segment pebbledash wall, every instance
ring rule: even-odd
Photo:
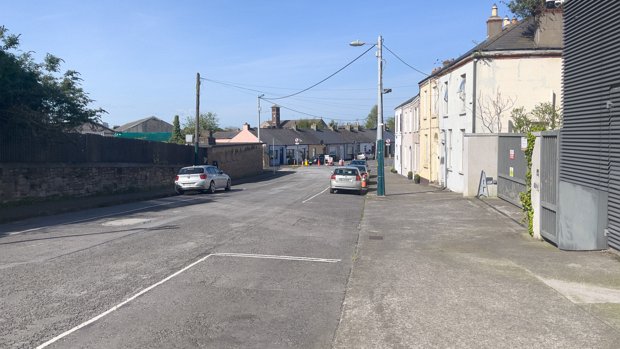
[[[168,189],[172,193],[174,189],[174,178],[179,168],[193,164],[194,148],[189,146],[137,140],[112,138],[95,135],[71,135],[53,141],[48,139],[23,142],[13,140],[0,144],[0,204],[5,204],[61,198],[82,197]],[[212,164],[216,160],[219,166],[234,179],[252,176],[262,172],[261,155],[261,148],[259,144],[230,144],[199,149],[199,162]]]

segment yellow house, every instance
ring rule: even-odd
[[[440,159],[439,154],[440,138],[438,114],[438,100],[439,94],[437,88],[437,79],[431,76],[423,80],[419,84],[420,95],[419,140],[420,143],[419,174],[423,183],[438,183],[439,175]]]

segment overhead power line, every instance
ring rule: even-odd
[[[428,74],[412,66],[399,57],[398,55],[391,50],[384,44],[383,47],[384,48],[388,51],[404,64],[415,71],[425,76],[429,76]]]
[[[275,100],[283,99],[298,95],[315,87],[329,79],[337,74],[349,66],[363,56],[373,48],[377,45],[371,45],[371,47],[365,51],[360,55],[350,62],[335,72],[324,79],[318,82],[313,85],[298,92],[288,95],[280,97],[270,97],[270,99]]]

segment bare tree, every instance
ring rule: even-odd
[[[493,96],[485,96],[481,93],[477,100],[478,116],[482,123],[483,127],[487,129],[491,133],[502,132],[502,117],[504,113],[510,111],[514,107],[516,100],[512,98],[503,98],[499,88]]]

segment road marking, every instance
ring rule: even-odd
[[[232,253],[213,253],[215,254],[210,254],[190,264],[160,281],[146,288],[129,298],[115,306],[83,323],[82,323],[36,347],[36,349],[42,349],[71,334],[97,321],[115,311],[144,294],[161,285],[198,264],[203,262],[207,259],[212,256],[237,257],[244,258],[272,259],[279,260],[286,260],[310,262],[335,263],[341,262],[341,259],[331,259],[291,256],[254,254]]]
[[[189,198],[191,199],[181,200],[153,205],[139,208],[125,211],[118,212],[87,218],[74,221],[57,224],[51,226],[58,225],[66,225],[79,223],[92,220],[123,214],[134,212],[156,207],[191,201],[199,200],[195,198]],[[40,230],[50,226],[44,226],[42,227],[34,228],[10,233],[7,235],[16,235],[24,233],[29,232]]]
[[[282,260],[303,261],[310,262],[335,263],[341,262],[341,259],[330,259],[307,257],[276,255],[253,254],[235,253],[215,253],[212,255],[217,256],[233,257],[248,258],[267,259]]]
[[[198,264],[204,261],[208,258],[214,254],[210,254],[194,262],[180,270],[160,281],[144,289],[133,296],[95,317],[59,335],[36,347],[36,349],[44,348],[55,342],[76,331],[99,320],[100,319],[113,312],[142,295],[157,287],[189,269]]]
[[[326,188],[320,192],[309,198],[301,202],[304,203],[305,203],[311,200],[319,195],[323,193],[329,189],[329,187]]]

